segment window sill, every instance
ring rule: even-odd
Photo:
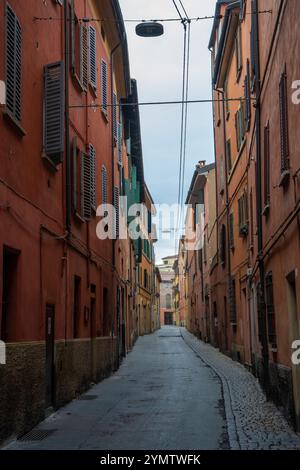
[[[74,213],[74,217],[76,221],[77,222],[82,224],[86,221],[85,220],[76,210]]]
[[[46,155],[44,151],[42,153],[42,158],[43,162],[47,165],[48,169],[54,172],[57,172],[58,170],[56,166],[52,160]]]
[[[290,177],[290,171],[288,170],[286,170],[281,173],[280,183],[279,181],[279,186],[281,187],[285,186],[288,182]]]
[[[265,205],[262,212],[262,215],[266,217],[269,215],[270,208],[270,204],[269,203]]]
[[[18,135],[22,138],[26,135],[26,132],[22,127],[19,121],[12,115],[10,111],[6,108],[3,112],[3,116],[7,123],[15,130]]]

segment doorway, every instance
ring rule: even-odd
[[[297,303],[296,276],[296,272],[294,271],[287,276],[287,293],[288,309],[289,317],[290,333],[290,337],[291,345],[294,340],[298,340],[300,336]],[[296,430],[300,432],[300,372],[299,365],[292,364],[293,390],[294,403],[295,413],[295,422]]]
[[[164,324],[167,325],[173,325],[173,313],[171,312],[165,312],[164,317]]]
[[[54,363],[54,352],[55,330],[55,306],[52,304],[46,304],[46,330],[45,334],[46,342],[46,408],[53,406],[55,401],[55,394],[54,371],[55,366]]]

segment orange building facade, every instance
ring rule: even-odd
[[[30,0],[26,2],[0,1],[0,79],[6,83],[6,104],[0,107],[0,153],[1,159],[0,182],[0,295],[2,300],[0,307],[1,340],[6,343],[7,361],[0,368],[0,440],[25,432],[45,416],[45,410],[58,407],[86,389],[93,382],[99,381],[117,367],[121,359],[132,346],[138,334],[136,273],[139,260],[135,243],[119,234],[127,232],[127,217],[119,202],[119,195],[132,196],[133,190],[144,184],[143,175],[140,171],[142,155],[134,146],[140,146],[140,133],[138,107],[132,107],[132,112],[126,112],[120,103],[134,101],[131,94],[136,92],[136,83],[130,79],[127,45],[123,20],[118,1],[73,0],[64,2]],[[110,226],[103,224],[104,213],[97,210],[99,204],[114,205],[116,217]],[[114,233],[113,239],[98,239],[101,227]],[[116,22],[93,21],[89,19],[115,18]],[[142,202],[140,192],[136,191],[135,202]]]

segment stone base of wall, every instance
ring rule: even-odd
[[[0,443],[12,436],[23,434],[28,431],[44,418],[45,402],[45,344],[36,342],[38,343],[15,343],[7,344],[6,349],[6,365],[0,365]]]
[[[45,379],[45,343],[40,341],[35,343],[16,343],[7,345],[7,364],[0,366],[0,442],[26,433],[45,417],[45,392],[46,388]],[[66,341],[57,341],[55,345],[55,366],[54,375],[55,397],[54,408],[58,408],[71,400],[88,389],[92,384],[102,380],[118,367],[117,348],[117,341],[108,336],[103,338],[70,340]]]
[[[273,363],[269,363],[270,387],[270,397],[282,412],[288,421],[295,427],[295,417],[293,393],[292,370],[289,368],[280,364]],[[259,379],[262,384],[263,382],[263,365],[261,359],[256,359],[256,374]]]

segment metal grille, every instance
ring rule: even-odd
[[[36,429],[31,431],[25,435],[19,438],[18,440],[23,442],[28,441],[41,441],[45,439],[58,430],[56,429],[45,429],[47,430],[40,429]]]

